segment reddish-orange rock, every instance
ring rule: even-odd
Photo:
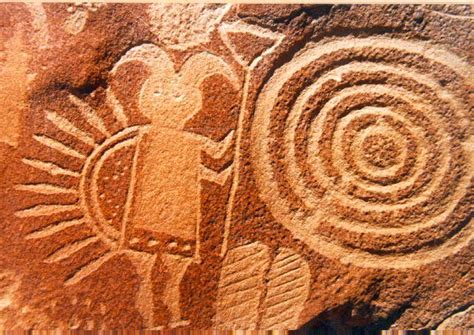
[[[395,328],[473,328],[474,278],[474,187],[473,18],[470,6],[398,6],[175,4],[31,4],[0,4],[0,328],[63,329],[155,329],[179,327],[201,329],[329,329],[340,333],[352,328],[378,329]]]

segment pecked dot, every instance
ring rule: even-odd
[[[190,251],[191,250],[191,246],[188,244],[186,244],[183,248],[184,251]]]
[[[158,245],[159,243],[159,242],[153,239],[150,239],[147,244],[149,246],[147,247],[152,247]]]

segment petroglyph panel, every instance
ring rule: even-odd
[[[0,329],[54,329],[264,329],[348,332],[353,328],[377,330],[391,328],[459,328],[472,326],[474,249],[473,202],[474,161],[473,102],[474,83],[472,6],[460,5],[365,6],[359,5],[113,4],[4,3],[0,9]]]

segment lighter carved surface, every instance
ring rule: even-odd
[[[309,290],[311,276],[308,264],[296,253],[292,250],[287,248],[282,248],[274,260],[267,276],[267,291],[263,305],[263,313],[259,328],[264,329],[294,329],[298,327],[299,316],[303,309]]]
[[[230,5],[206,4],[199,3],[191,4],[157,4],[151,4],[147,12],[151,19],[152,26],[152,30],[160,39],[164,43],[173,48],[180,49],[185,49],[209,41],[208,35],[212,30],[221,20],[230,7]]]
[[[215,322],[215,327],[219,329],[291,329],[296,328],[308,295],[311,279],[308,263],[296,252],[288,248],[280,248],[276,257],[271,261],[268,247],[258,242],[230,249],[224,261],[219,282]]]
[[[269,266],[270,262],[270,258],[267,247],[259,243],[253,243],[236,248],[229,251],[224,261],[219,283],[218,295],[215,320],[215,327],[219,329],[253,329],[257,328],[259,313],[260,300],[264,289],[264,278],[266,270]]]
[[[21,33],[17,32],[11,38],[3,42],[0,46],[0,107],[2,111],[0,114],[0,141],[15,147],[18,143],[20,132],[20,120],[21,114],[26,105],[26,98],[29,80],[28,73],[28,61],[30,57],[26,52],[24,43],[22,41]]]

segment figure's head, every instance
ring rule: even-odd
[[[149,76],[144,82],[140,92],[138,105],[142,113],[146,115],[151,121],[153,126],[177,129],[183,129],[185,122],[201,109],[201,95],[199,86],[206,77],[216,74],[220,74],[235,80],[235,75],[227,64],[216,56],[206,53],[195,54],[187,60],[178,72],[176,72],[173,63],[166,53],[156,45],[150,44],[145,44],[129,50],[115,66],[113,71],[128,62],[141,62],[148,68]]]

